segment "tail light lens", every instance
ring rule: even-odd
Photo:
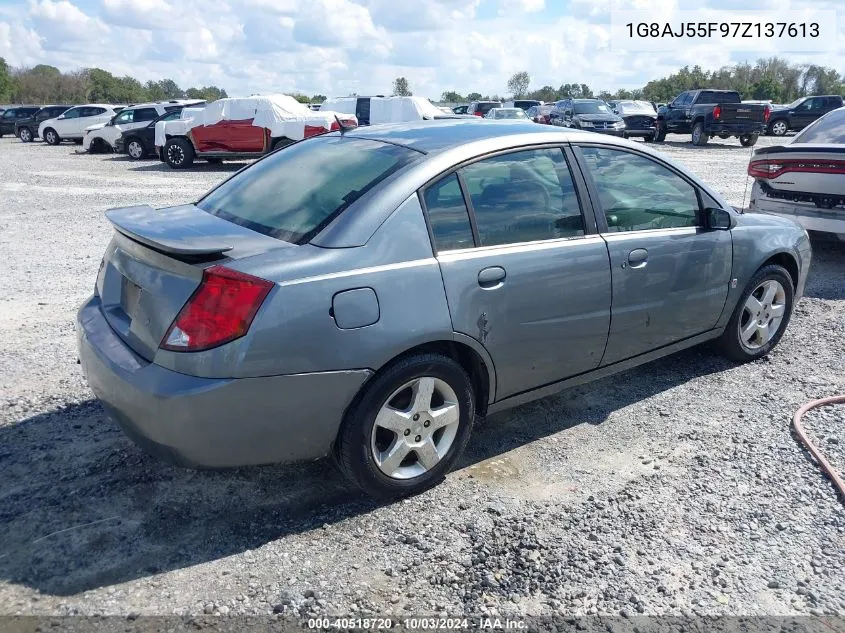
[[[764,108],[764,122],[766,122],[767,123],[770,117],[771,113],[771,109],[767,104]]]
[[[721,114],[721,109],[720,105],[716,105],[713,109],[713,118],[718,120],[720,118]]]
[[[273,286],[272,282],[220,266],[214,266],[204,271],[201,283],[180,311],[161,343],[161,349],[180,352],[196,352],[219,346],[241,337],[247,333],[257,312]]]
[[[479,111],[475,111],[477,112],[473,112],[474,115],[479,117],[483,116],[481,112]]]
[[[845,161],[841,160],[807,159],[779,160],[764,159],[750,161],[747,172],[749,176],[767,179],[775,178],[785,173],[792,172],[815,173],[822,174],[845,175]]]

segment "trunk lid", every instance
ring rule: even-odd
[[[297,249],[295,245],[266,236],[211,215],[192,205],[185,205],[156,210],[148,206],[143,205],[109,210],[106,215],[115,227],[115,233],[102,262],[96,285],[106,319],[119,336],[138,354],[148,360],[152,360],[168,328],[200,282],[204,268],[263,253],[272,249]]]

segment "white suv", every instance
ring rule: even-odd
[[[85,128],[93,124],[107,122],[125,107],[106,104],[86,104],[71,108],[58,117],[43,121],[39,126],[38,135],[50,145],[57,145],[64,139],[82,140],[85,132]]]
[[[86,127],[84,131],[83,142],[83,151],[94,153],[106,151],[113,151],[115,143],[124,131],[143,127],[159,117],[169,112],[187,106],[202,105],[206,102],[199,100],[172,100],[159,102],[140,104],[127,107],[111,120]]]

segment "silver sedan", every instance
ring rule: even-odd
[[[441,480],[464,451],[476,418],[712,340],[736,361],[752,361],[767,354],[781,339],[807,276],[811,250],[805,230],[786,220],[761,214],[739,215],[715,191],[661,154],[625,140],[532,124],[459,119],[362,128],[308,139],[271,154],[229,178],[194,203],[160,210],[138,205],[107,212],[115,231],[101,264],[94,293],[78,312],[80,361],[93,391],[131,438],[158,456],[192,466],[226,467],[334,456],[347,476],[372,496],[391,497],[419,492]]]

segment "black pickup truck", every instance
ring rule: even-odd
[[[727,138],[731,136],[738,137],[742,146],[748,147],[755,145],[760,134],[765,132],[771,110],[768,105],[743,103],[738,92],[718,90],[691,90],[682,93],[671,102],[658,110],[657,130],[655,141],[660,142],[664,140],[667,133],[691,133],[693,144],[700,146],[705,145],[711,137]]]

